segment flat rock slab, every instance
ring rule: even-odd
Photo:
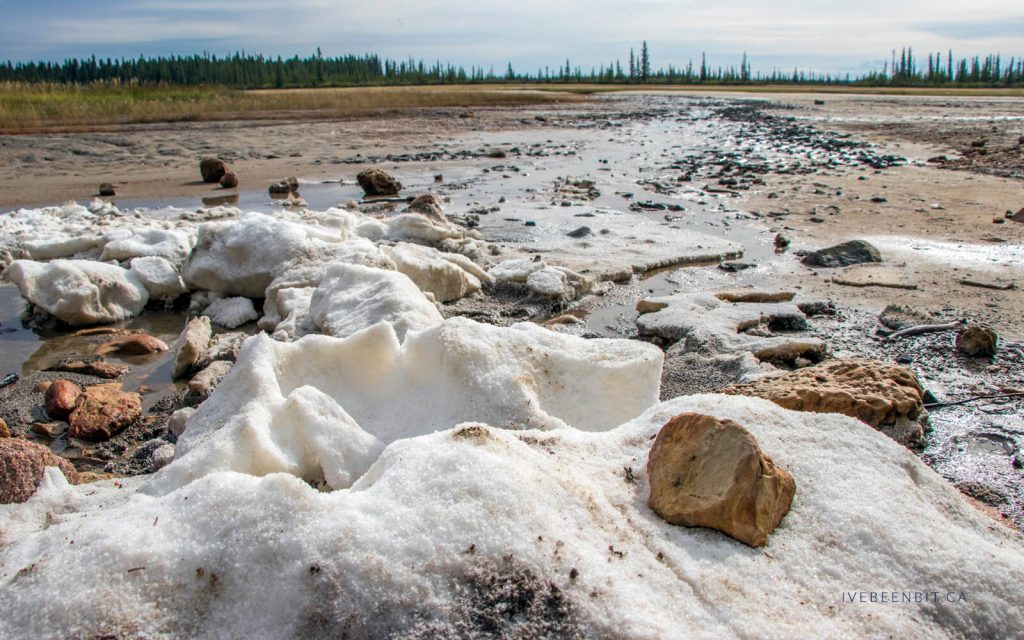
[[[846,286],[865,287],[882,287],[915,290],[919,287],[912,279],[905,267],[882,264],[863,264],[849,267],[839,274],[832,277],[832,283]]]
[[[636,322],[641,335],[650,335],[674,342],[683,342],[683,352],[693,352],[709,355],[749,352],[760,360],[777,361],[791,361],[799,357],[817,361],[824,356],[827,348],[823,340],[800,333],[806,329],[806,317],[796,304],[789,302],[731,302],[719,296],[732,299],[784,299],[789,294],[765,292],[758,294],[748,292],[740,298],[736,298],[732,291],[719,294],[697,293],[642,299],[636,304],[640,315]]]
[[[667,267],[697,264],[715,265],[743,256],[742,244],[690,230],[666,226],[660,218],[605,210],[596,210],[586,223],[594,232],[582,238],[575,238],[567,235],[580,227],[580,207],[556,207],[551,209],[530,212],[531,219],[535,219],[536,226],[525,228],[522,222],[496,223],[493,219],[481,221],[481,230],[489,238],[519,237],[530,250],[523,257],[532,258],[539,253],[549,264],[568,268],[599,281],[620,281],[636,274]],[[514,252],[515,244],[509,243]]]
[[[723,389],[721,393],[761,397],[788,409],[821,413],[839,413],[856,418],[886,433],[904,445],[912,445],[924,435],[922,429],[915,422],[923,409],[923,389],[914,372],[908,367],[880,362],[864,358],[833,359],[825,363],[776,376],[767,376],[748,383],[731,385]],[[886,428],[894,424],[898,429]]]

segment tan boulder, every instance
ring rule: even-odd
[[[402,187],[401,183],[388,173],[378,168],[372,168],[360,172],[357,176],[357,181],[359,185],[364,191],[367,196],[394,196],[398,194]]]
[[[106,440],[121,431],[142,415],[142,403],[139,394],[122,391],[120,383],[109,383],[86,387],[78,399],[74,410],[69,417],[69,433],[71,437],[87,440]]]
[[[831,360],[821,364],[780,375],[761,378],[749,383],[730,385],[720,391],[727,394],[761,397],[791,410],[825,413],[839,413],[856,418],[876,428],[893,424],[901,419],[915,420],[923,409],[923,389],[912,370],[903,366],[879,362],[864,358],[845,358]]]
[[[753,547],[763,546],[789,510],[796,488],[794,478],[762,453],[754,437],[736,422],[694,413],[685,413],[672,418],[659,432],[650,452],[647,467],[651,491],[649,505],[658,515],[671,524],[712,528]]]
[[[46,388],[44,396],[44,406],[46,414],[52,419],[66,421],[75,407],[77,399],[81,393],[80,387],[74,383],[67,380],[56,380]]]
[[[0,442],[0,504],[18,503],[26,501],[34,493],[41,481],[46,467],[58,467],[70,483],[77,483],[79,479],[77,472],[67,460],[52,453],[47,447],[19,438],[2,438]]]
[[[190,319],[179,338],[180,344],[175,360],[173,372],[173,378],[178,379],[183,377],[204,358],[210,343],[212,331],[210,317],[201,316]]]
[[[11,437],[11,433],[7,424],[1,417],[0,420],[0,438],[7,438]]]

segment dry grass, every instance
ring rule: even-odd
[[[998,97],[1024,97],[1024,88],[973,88],[887,87],[836,86],[828,85],[716,85],[712,84],[700,85],[601,85],[552,84],[548,85],[538,85],[534,88],[545,91],[575,93],[585,95],[604,93],[638,91],[642,92],[655,91],[694,93],[766,93],[789,94],[843,94],[929,96]]]
[[[540,91],[533,87],[508,87],[497,85],[307,89],[241,91],[219,88],[96,85],[84,86],[0,84],[0,133],[17,133],[55,131],[82,131],[113,125],[194,121],[283,119],[319,119],[357,117],[385,111],[422,108],[510,106],[584,100],[578,93],[546,90]]]

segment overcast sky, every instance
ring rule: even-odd
[[[713,66],[735,64],[745,50],[756,69],[794,68],[833,72],[860,71],[880,64],[894,47],[911,46],[920,54],[953,49],[955,56],[1000,52],[1006,57],[1024,55],[1024,2],[1017,0],[669,0],[450,0],[444,2],[324,0],[35,0],[0,0],[0,60],[58,60],[72,56],[124,56],[231,52],[240,49],[272,55],[308,54],[321,47],[325,55],[373,52],[392,58],[413,57],[503,69],[508,62],[523,72],[563,64],[566,58],[585,68],[628,57],[629,48],[648,40],[653,66],[682,65],[706,51]]]

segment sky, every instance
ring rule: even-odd
[[[370,52],[397,59],[413,58],[503,70],[510,62],[518,72],[570,64],[588,69],[616,60],[627,61],[630,48],[639,49],[642,40],[648,41],[653,67],[698,63],[704,51],[711,66],[736,64],[746,51],[755,70],[794,69],[834,73],[856,73],[881,66],[893,48],[912,47],[919,55],[952,49],[956,57],[1001,53],[1005,57],[1024,55],[1024,2],[1017,0],[700,0],[457,0],[418,2],[410,0],[176,0],[35,0],[0,0],[0,61],[59,60],[69,57],[110,57],[204,53],[226,54],[238,50],[275,56],[308,55],[320,47],[325,55]]]

